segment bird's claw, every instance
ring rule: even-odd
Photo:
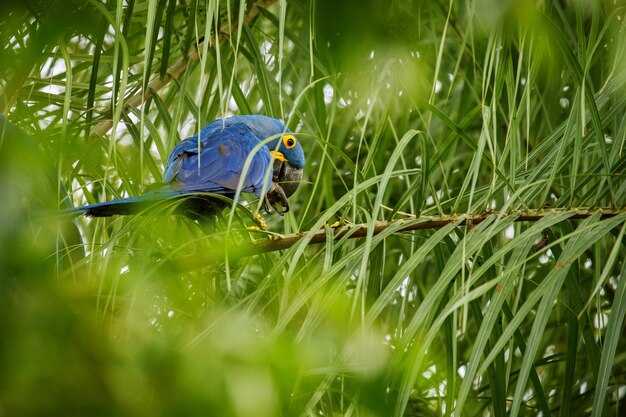
[[[263,203],[263,209],[269,214],[271,213],[270,206],[274,208],[278,214],[282,216],[289,211],[289,206],[287,198],[284,191],[280,185],[274,183],[270,188],[264,198]],[[281,210],[282,207],[285,210]]]

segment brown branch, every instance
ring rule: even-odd
[[[317,244],[327,241],[327,229],[297,233],[283,236],[273,235],[269,238],[254,240],[249,243],[228,246],[228,255],[230,259],[234,259],[288,249],[303,240],[308,239],[307,244]],[[451,223],[458,223],[458,226],[474,226],[484,221],[491,216],[501,214],[494,212],[486,212],[473,215],[431,216],[411,217],[404,219],[387,222],[379,222],[374,226],[373,235],[378,234],[393,226],[399,227],[397,232],[405,232],[417,230],[440,228]],[[613,217],[626,212],[626,209],[591,209],[587,210],[573,209],[545,209],[547,210],[516,212],[501,215],[516,216],[515,222],[522,222],[537,221],[549,215],[558,214],[567,212],[572,214],[568,219],[585,219],[599,212],[602,219]],[[226,253],[225,245],[224,250],[208,255],[192,255],[172,261],[165,262],[171,267],[177,270],[193,270],[225,259]],[[367,237],[369,224],[355,224],[329,228],[333,231],[333,238],[334,242],[345,237],[349,239]],[[407,226],[402,226],[403,222]]]
[[[172,64],[168,69],[164,77],[157,77],[149,82],[146,89],[131,96],[124,101],[123,112],[127,113],[130,109],[138,107],[179,76],[187,69],[190,64],[200,61],[200,55],[199,51],[205,40],[203,39],[197,44],[192,49],[186,57],[182,57]],[[258,16],[261,12],[261,8],[267,8],[278,0],[267,0],[265,1],[257,1],[251,5],[248,12],[244,17],[243,23],[248,24]],[[92,133],[102,136],[106,134],[113,126],[113,119],[103,119],[92,128]],[[237,31],[237,24],[232,24],[220,29],[219,41],[222,42],[229,38],[231,33]]]

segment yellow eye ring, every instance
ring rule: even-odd
[[[282,138],[284,146],[288,149],[291,149],[295,147],[297,143],[297,142],[294,136],[292,135],[286,135]]]

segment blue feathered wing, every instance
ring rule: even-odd
[[[222,120],[218,120],[204,127],[200,135],[200,145],[198,145],[198,137],[194,136],[184,140],[174,148],[167,162],[164,178],[164,183],[169,184],[172,189],[178,191],[196,191],[211,192],[231,196],[235,194],[241,178],[246,160],[250,154],[254,153],[243,181],[241,191],[253,193],[260,196],[264,188],[264,181],[266,190],[271,184],[271,172],[268,173],[271,157],[267,146],[258,146],[261,142],[244,123],[224,124]]]
[[[235,195],[248,155],[254,152],[242,185],[241,192],[250,192],[259,196],[271,186],[272,178],[268,170],[271,160],[269,149],[264,145],[258,146],[261,142],[244,123],[225,122],[221,120],[216,120],[205,127],[200,134],[200,146],[196,136],[185,139],[174,148],[168,159],[164,175],[164,184],[141,196],[84,206],[70,210],[70,214],[82,213],[91,216],[109,216],[117,214],[133,214],[145,209],[161,201],[169,199],[186,198],[185,193],[206,192],[224,195],[231,198]],[[191,198],[182,205],[182,212],[211,213],[216,207],[223,206],[223,201],[199,198]]]

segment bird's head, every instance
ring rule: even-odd
[[[246,124],[250,131],[261,140],[272,138],[266,145],[275,159],[282,162],[286,162],[294,168],[303,170],[305,162],[304,152],[302,147],[295,136],[283,123],[276,119],[260,115],[246,115],[244,116],[235,116],[228,119],[233,122]]]
[[[235,116],[230,118],[233,122],[246,124],[250,131],[261,140],[272,138],[266,145],[269,149],[274,161],[274,181],[281,185],[287,197],[293,194],[297,188],[302,177],[302,172],[305,163],[304,150],[295,136],[283,123],[276,119],[260,115],[247,115],[245,116]]]

